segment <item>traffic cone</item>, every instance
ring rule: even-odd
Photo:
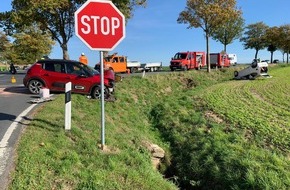
[[[13,75],[11,78],[11,83],[16,83],[16,79]]]

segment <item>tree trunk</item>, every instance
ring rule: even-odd
[[[65,60],[69,60],[69,56],[68,51],[67,43],[63,43],[62,45],[61,43],[61,47],[63,52],[63,59]]]
[[[287,52],[287,65],[289,62],[289,52]]]
[[[269,63],[273,63],[273,53],[275,52],[271,51],[271,56],[270,60],[271,62]]]
[[[210,64],[210,56],[209,41],[209,35],[206,31],[206,58],[207,68],[207,72],[210,72],[211,71]]]
[[[255,59],[257,59],[258,53],[259,50],[256,50],[255,55]]]

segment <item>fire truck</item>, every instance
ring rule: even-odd
[[[230,60],[227,54],[219,53],[210,53],[210,64],[211,68],[217,68],[230,67],[231,63],[230,65]]]
[[[196,69],[198,70],[207,65],[206,64],[205,58],[206,60],[205,52],[192,52],[188,51],[186,52],[177,52],[172,58],[170,62],[170,67],[171,71],[179,70],[183,70],[185,71],[191,69]]]

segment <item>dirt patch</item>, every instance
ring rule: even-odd
[[[120,152],[120,150],[118,148],[114,147],[112,147],[105,145],[98,144],[98,148],[101,149],[102,152],[106,154],[119,154]]]
[[[210,119],[217,123],[222,123],[224,120],[218,116],[218,115],[211,111],[206,111],[205,113],[205,117],[208,119]]]
[[[172,90],[170,86],[166,88],[165,91],[167,93],[172,92]]]
[[[254,98],[258,99],[259,100],[264,101],[263,97],[254,90],[251,91],[251,92]]]
[[[193,88],[199,85],[200,84],[196,81],[192,79],[188,78],[184,78],[182,82],[184,83],[186,88]]]
[[[131,94],[132,98],[134,101],[134,103],[137,103],[138,101],[138,96],[134,94]]]

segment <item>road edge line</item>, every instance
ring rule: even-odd
[[[8,143],[9,140],[12,135],[13,131],[17,128],[17,126],[19,123],[23,118],[25,116],[36,106],[37,106],[37,104],[33,104],[27,108],[21,113],[18,116],[9,127],[5,133],[1,141],[0,142],[0,159],[3,164],[1,165],[0,163],[0,176],[2,176],[5,170],[8,157],[6,154],[8,151],[9,150]]]

